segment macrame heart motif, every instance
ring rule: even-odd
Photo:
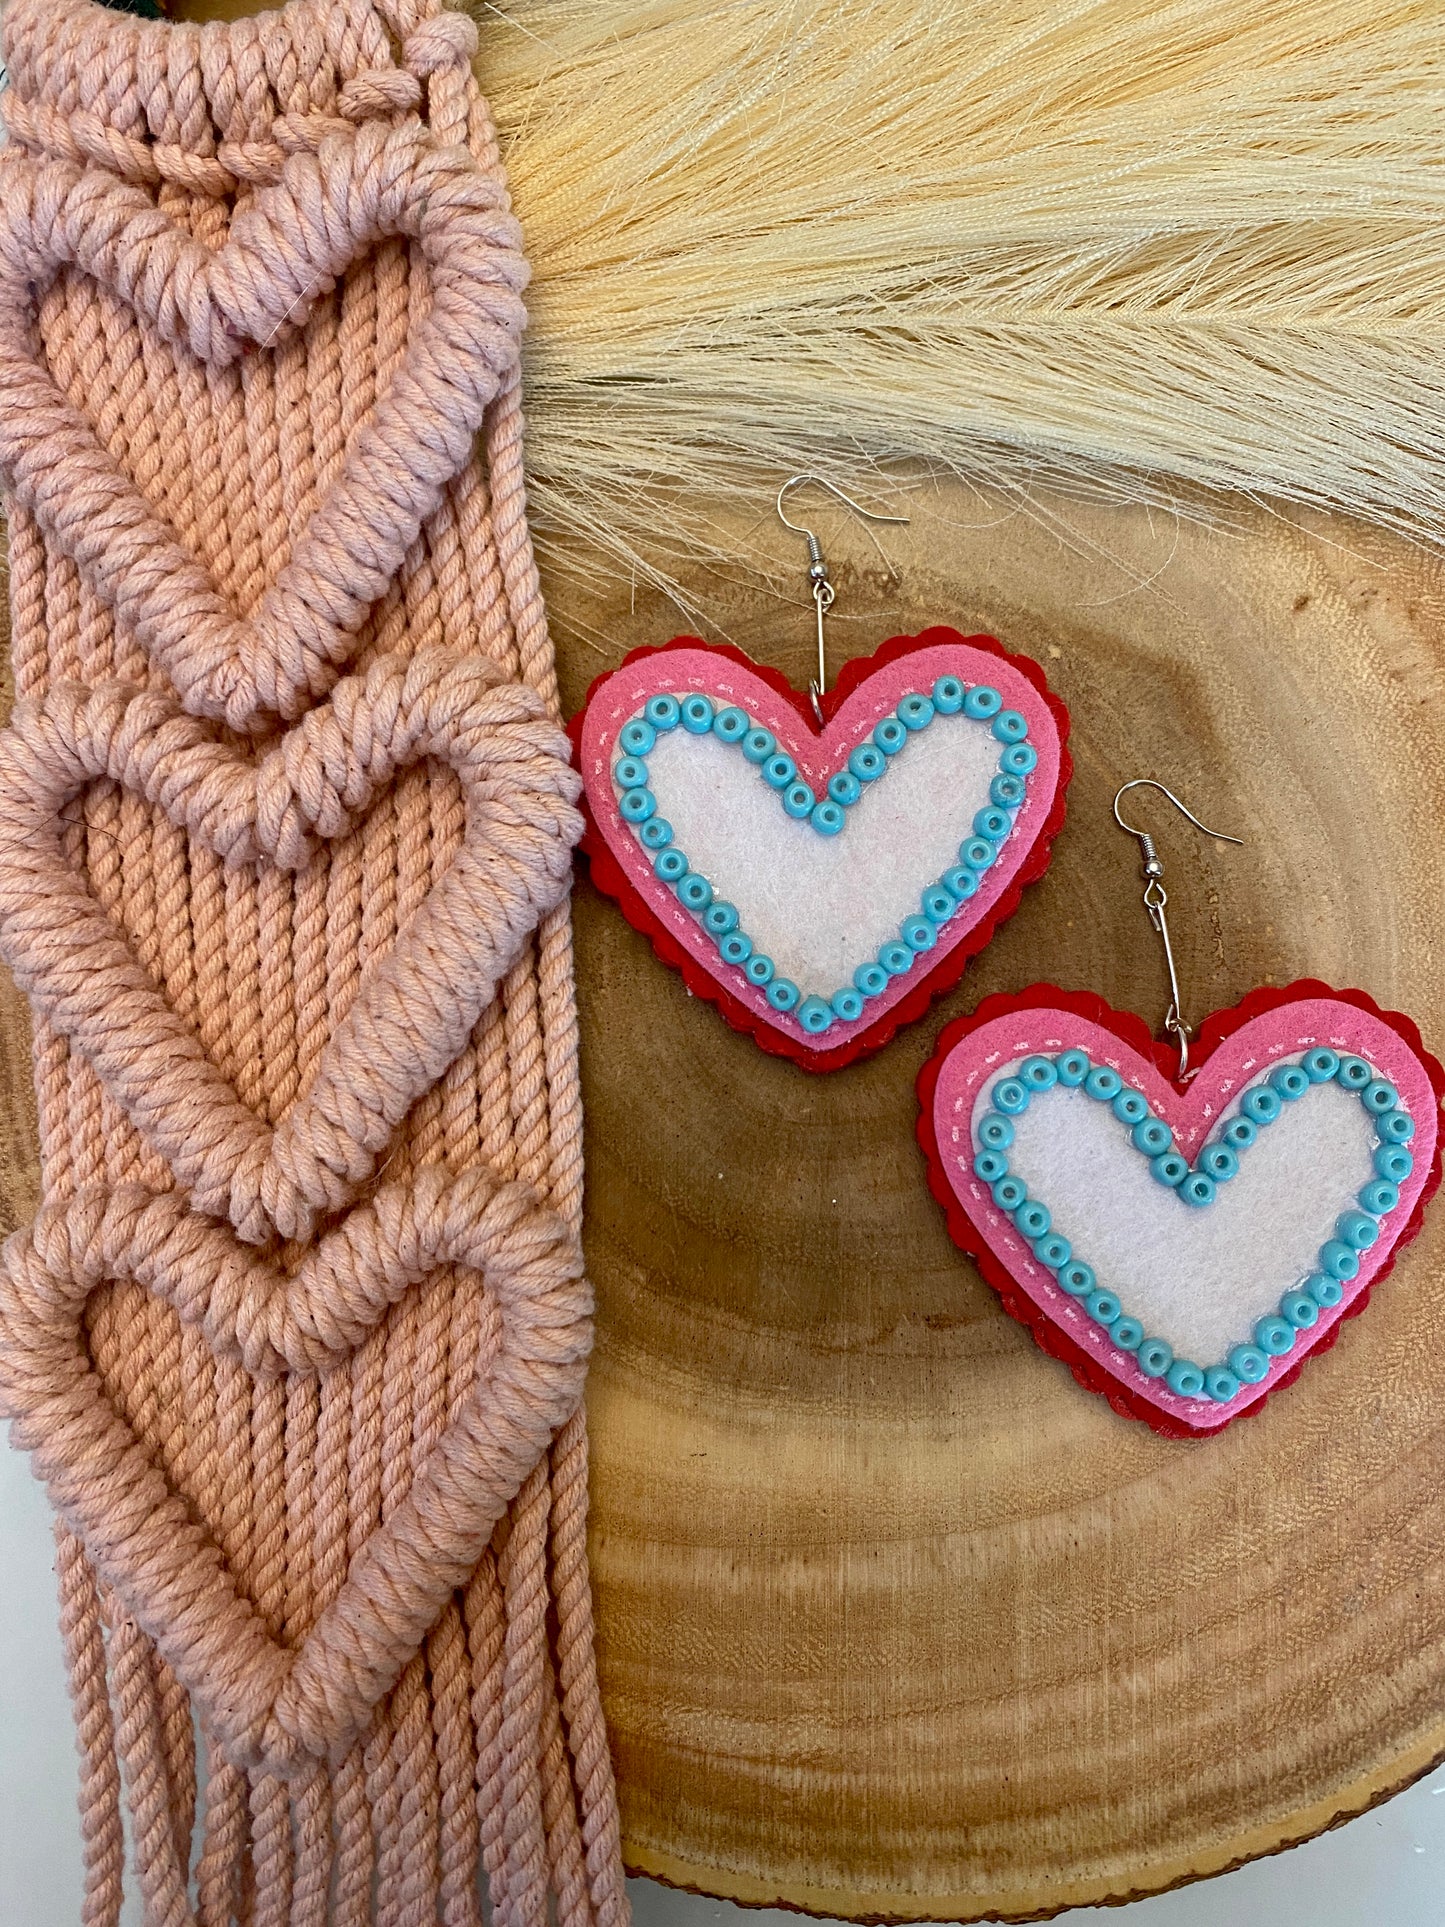
[[[1303,982],[1283,991],[1260,992],[1202,1026],[1193,1080],[1184,1092],[1167,1080],[1175,1049],[1154,1044],[1142,1024],[1093,999],[1039,986],[1017,998],[995,997],[946,1031],[919,1081],[919,1136],[953,1235],[1044,1349],[1068,1362],[1079,1382],[1168,1436],[1208,1435],[1258,1407],[1359,1311],[1413,1234],[1440,1179],[1439,1111],[1445,1076],[1408,1019],[1378,1009],[1364,994]]]
[[[170,696],[122,684],[58,686],[43,702],[20,704],[0,744],[0,953],[37,1007],[82,1053],[202,1209],[230,1219],[243,1239],[309,1238],[318,1211],[336,1211],[355,1195],[411,1104],[446,1070],[540,917],[566,896],[571,847],[581,829],[566,738],[535,691],[508,681],[487,658],[438,650],[382,658],[365,676],[346,679],[258,762],[217,740],[214,727],[187,715]],[[294,870],[323,839],[341,835],[397,771],[426,757],[451,765],[462,782],[467,824],[462,847],[325,1048],[310,1087],[275,1130],[249,1110],[135,958],[128,942],[63,853],[61,810],[95,778],[108,777],[153,802],[231,864],[264,859]]]
[[[591,1298],[575,1237],[523,1184],[500,1185],[488,1170],[422,1170],[411,1185],[387,1186],[320,1241],[289,1277],[171,1195],[131,1186],[93,1191],[42,1210],[32,1226],[9,1243],[0,1276],[0,1404],[61,1516],[83,1540],[97,1568],[164,1654],[236,1764],[286,1776],[308,1759],[335,1754],[349,1743],[478,1559],[497,1520],[580,1396],[591,1335]],[[344,1359],[400,1296],[445,1264],[476,1272],[500,1315],[501,1337],[404,1500],[361,1550],[337,1596],[296,1650],[278,1644],[234,1580],[208,1524],[197,1519],[117,1412],[89,1361],[82,1321],[87,1298],[105,1282],[132,1281],[175,1307],[184,1323],[201,1326],[216,1357],[239,1359],[252,1373],[315,1372]]]
[[[143,189],[64,161],[10,165],[0,206],[0,469],[12,491],[166,674],[187,708],[244,729],[266,711],[291,720],[332,685],[370,608],[391,582],[445,485],[465,463],[486,408],[517,361],[527,269],[499,181],[478,169],[465,149],[442,146],[414,116],[395,125],[369,124],[288,160],[278,181],[237,211],[226,243],[214,252],[180,230]],[[340,478],[294,541],[290,558],[249,618],[238,615],[62,394],[30,342],[40,296],[62,268],[72,264],[120,296],[165,340],[179,342],[216,370],[295,324],[358,255],[390,235],[413,238],[430,271],[430,305],[374,414],[355,439]]]
[[[634,654],[592,686],[585,709],[570,725],[582,770],[593,876],[695,991],[766,1048],[814,1070],[834,1069],[878,1048],[954,981],[1047,865],[1072,767],[1064,746],[1069,718],[1033,662],[1006,655],[994,640],[937,628],[886,643],[871,660],[850,662],[824,702],[821,732],[792,687],[735,651],[687,639]]]

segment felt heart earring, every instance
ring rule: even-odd
[[[1066,748],[1069,716],[1035,661],[1007,653],[996,639],[938,626],[885,642],[871,658],[850,662],[828,690],[824,622],[836,595],[817,535],[785,514],[789,491],[816,483],[868,521],[903,522],[865,509],[823,478],[800,474],[779,489],[778,516],[807,541],[819,670],[806,696],[737,650],[686,636],[631,652],[618,669],[597,679],[571,728],[582,774],[592,877],[691,988],[766,1049],[816,1071],[835,1069],[879,1048],[957,978],[1048,865],[1072,768]]]
[[[1356,990],[1336,991],[1314,980],[1258,992],[1205,1020],[1191,1049],[1167,921],[1163,869],[1153,839],[1124,818],[1119,804],[1130,789],[1155,788],[1208,836],[1239,842],[1199,822],[1171,791],[1148,777],[1122,786],[1113,814],[1143,850],[1144,904],[1162,942],[1171,993],[1161,1043],[1134,1017],[1050,984],[987,999],[973,1015],[949,1026],[919,1080],[919,1138],[952,1234],[1044,1350],[1068,1363],[1079,1383],[1167,1436],[1207,1436],[1259,1406],[1337,1336],[1414,1235],[1440,1179],[1439,1111],[1445,1076],[1411,1021]]]

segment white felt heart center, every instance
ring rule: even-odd
[[[1117,1296],[1126,1312],[1183,1354],[1208,1365],[1250,1338],[1256,1320],[1275,1311],[1281,1297],[1316,1270],[1321,1244],[1373,1175],[1373,1126],[1356,1095],[1333,1081],[1312,1086],[1239,1154],[1239,1168],[1207,1206],[1192,1206],[1159,1180],[1108,1105],[1062,1084],[1035,1095],[1025,1113],[1015,1118],[1008,1167],[1050,1211],[1054,1227],[1097,1274],[1099,1286]],[[991,1077],[975,1106],[974,1125],[990,1107]]]
[[[866,785],[837,836],[822,836],[808,821],[787,816],[779,796],[734,744],[677,730],[659,737],[648,756],[651,789],[689,863],[711,881],[715,894],[735,905],[756,947],[772,958],[780,974],[823,996],[851,982],[855,968],[875,959],[881,946],[897,937],[902,920],[918,911],[920,892],[958,862],[960,842],[971,834],[975,814],[990,803],[989,785],[998,772],[1000,746],[986,721],[944,715],[908,741],[880,778]]]

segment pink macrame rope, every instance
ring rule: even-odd
[[[469,72],[476,30],[433,0],[304,0],[226,27],[143,23],[82,0],[10,0],[4,17],[9,143],[0,159],[0,467],[9,495],[16,712],[0,740],[0,951],[32,1002],[45,1201],[0,1265],[0,1405],[57,1507],[61,1613],[80,1747],[86,1927],[118,1927],[127,1808],[135,1874],[152,1927],[480,1927],[480,1873],[500,1926],[626,1927],[616,1799],[598,1688],[585,1540],[587,1453],[581,1394],[592,1321],[580,1250],[581,1125],[567,893],[579,818],[524,504],[519,354],[526,267],[489,118]]]

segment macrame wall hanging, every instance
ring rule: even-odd
[[[479,1922],[479,1867],[500,1923],[617,1926],[625,1917],[614,1794],[595,1678],[585,1540],[587,1446],[580,1398],[591,1323],[580,1253],[581,1138],[566,888],[580,822],[524,511],[518,361],[525,266],[488,115],[469,72],[475,29],[429,0],[304,0],[232,26],[145,25],[82,0],[12,0],[5,15],[8,138],[0,184],[0,458],[9,492],[16,715],[0,746],[0,948],[32,1002],[44,1172],[39,1218],[10,1245],[0,1289],[0,1403],[56,1503],[62,1616],[80,1737],[87,1924],[115,1923],[122,1903],[125,1802],[148,1923]]]

